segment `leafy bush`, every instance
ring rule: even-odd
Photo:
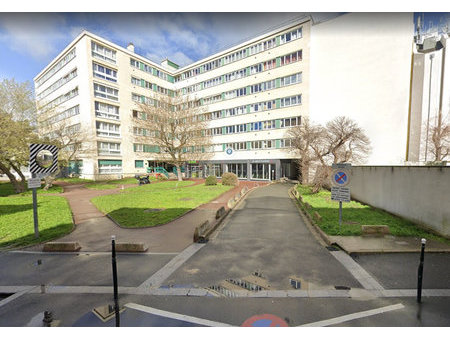
[[[237,175],[233,173],[227,172],[222,175],[222,185],[232,186],[236,186],[239,184],[238,181]]]
[[[163,174],[161,174],[157,176],[157,180],[164,181],[168,180],[168,178]]]
[[[206,178],[205,185],[209,186],[212,185],[217,185],[217,179],[216,177],[211,175]]]

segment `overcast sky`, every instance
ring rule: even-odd
[[[124,47],[130,42],[134,43],[136,53],[158,63],[167,57],[179,65],[184,66],[252,37],[292,19],[300,17],[307,13],[287,13],[0,13],[0,78],[14,78],[18,81],[30,81],[84,29]],[[450,19],[449,13],[427,13],[425,19],[426,25],[432,20],[437,23]],[[315,20],[326,20],[337,15],[333,13],[314,13]]]

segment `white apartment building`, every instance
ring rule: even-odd
[[[412,31],[412,14],[387,15],[389,26],[376,30],[372,21],[358,13],[344,15],[316,25],[310,15],[181,68],[168,59],[158,64],[135,53],[133,44],[124,48],[86,31],[82,32],[44,69],[34,78],[37,100],[49,104],[60,104],[58,114],[74,128],[84,128],[90,133],[89,140],[95,152],[81,157],[77,163],[82,168],[82,177],[98,179],[111,175],[115,177],[122,175],[128,176],[146,172],[147,168],[155,165],[155,146],[137,143],[134,134],[138,134],[139,113],[138,102],[145,102],[156,92],[169,96],[180,90],[185,95],[197,97],[208,114],[210,132],[213,136],[214,153],[211,159],[203,163],[186,163],[187,176],[214,174],[220,177],[223,172],[235,172],[240,179],[271,180],[285,177],[298,178],[293,156],[289,153],[290,141],[286,136],[287,129],[301,123],[303,118],[309,117],[314,121],[324,123],[339,115],[349,116],[365,129],[372,142],[375,156],[369,162],[390,163],[404,158],[406,143],[406,124],[408,112]],[[390,130],[385,126],[399,124]],[[358,30],[350,34],[352,25]]]
[[[295,168],[292,162],[292,156],[287,150],[290,141],[284,136],[287,129],[301,123],[301,118],[308,115],[308,49],[310,26],[310,18],[305,18],[238,45],[182,68],[167,59],[157,64],[135,53],[133,44],[123,48],[85,30],[67,46],[35,79],[36,97],[40,104],[59,105],[57,115],[69,122],[70,128],[84,129],[89,135],[88,142],[95,151],[85,156],[81,155],[76,165],[82,168],[82,177],[100,179],[110,175],[114,177],[146,172],[147,168],[155,165],[155,147],[149,144],[136,144],[134,134],[139,132],[139,103],[150,99],[154,92],[165,95],[172,95],[179,90],[183,94],[197,97],[206,109],[214,145],[214,156],[206,163],[186,163],[187,175],[202,175],[213,173],[220,177],[223,172],[234,172],[242,179],[254,179],[269,180],[283,176],[296,177]]]

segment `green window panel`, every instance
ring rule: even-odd
[[[135,144],[133,144],[133,151],[136,152],[137,145]]]
[[[277,78],[276,81],[276,88],[280,88],[281,85],[280,78]]]
[[[135,168],[144,168],[144,161],[142,160],[135,160]]]
[[[141,87],[145,87],[145,80],[143,79],[141,79]]]
[[[251,86],[247,86],[246,91],[246,95],[249,95],[251,91]]]
[[[224,143],[223,145],[223,150],[224,152],[226,147]]]
[[[276,141],[275,139],[275,144],[277,149],[281,147],[281,140],[277,139]]]
[[[250,74],[250,67],[247,67],[245,71],[245,76],[251,75]]]
[[[276,45],[279,46],[280,44],[280,36],[277,36],[276,39]]]
[[[202,97],[200,100],[200,105],[203,105],[204,103],[204,101]]]
[[[247,131],[250,131],[251,129],[251,123],[247,123]]]
[[[98,161],[99,165],[122,165],[122,160],[100,160]]]
[[[247,149],[251,149],[251,141],[247,141],[246,144],[247,142]]]
[[[174,83],[174,77],[170,75],[167,76],[169,82]]]
[[[225,75],[222,75],[221,78],[221,83],[225,83]]]
[[[221,112],[221,117],[226,117],[226,113],[224,108]]]
[[[248,114],[249,112],[250,114],[250,105],[248,104],[246,108]]]
[[[200,85],[200,90],[203,90],[204,88],[203,81]]]
[[[277,119],[275,122],[275,126],[276,128],[280,128],[281,126],[281,120]]]
[[[153,75],[156,76],[157,76],[157,70],[153,68],[152,71],[153,69]]]
[[[225,98],[225,93],[222,93],[222,100],[226,99]]]
[[[282,58],[278,57],[276,59],[276,67],[280,67],[281,65],[281,59]]]
[[[151,88],[155,91],[157,91],[157,85],[155,84],[152,85],[153,88]]]
[[[225,135],[226,131],[226,127],[222,127],[222,135]]]
[[[139,66],[140,70],[143,70],[144,72],[144,64],[141,62],[139,62]]]
[[[145,96],[141,96],[141,103],[145,103]]]
[[[276,108],[280,108],[281,104],[280,99],[276,99]]]

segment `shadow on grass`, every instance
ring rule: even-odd
[[[141,228],[152,227],[166,224],[192,210],[191,208],[169,208],[163,209],[141,208],[122,208],[112,211],[108,215],[123,228]]]
[[[15,204],[9,205],[0,205],[0,216],[8,214],[12,214],[16,213],[30,210],[33,208],[33,204],[31,203],[29,204],[19,204],[13,205]]]
[[[59,238],[71,232],[74,225],[71,223],[64,223],[47,229],[39,230],[39,238],[35,238],[34,233],[30,234],[17,238],[8,241],[0,242],[0,250],[16,248],[33,245],[52,240]],[[30,228],[33,229],[33,225],[31,223]]]

